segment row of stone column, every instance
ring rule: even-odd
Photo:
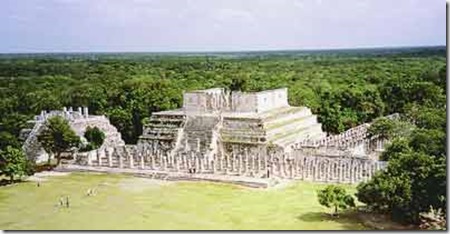
[[[167,154],[149,155],[142,152],[130,150],[119,150],[112,148],[88,152],[87,166],[95,166],[142,169],[165,171],[186,172],[191,169],[195,169],[195,173],[208,173],[249,176],[254,177],[260,177],[263,175],[270,177],[276,177],[317,181],[334,182],[344,182],[353,183],[367,180],[372,177],[375,172],[381,169],[379,162],[370,160],[308,156],[299,156],[293,157],[289,154],[282,154],[270,155],[257,153],[252,155],[248,151],[239,154],[223,155],[219,155],[210,161],[203,155],[193,152],[173,155]]]

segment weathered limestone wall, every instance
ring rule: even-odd
[[[184,111],[191,112],[205,112],[225,110],[229,108],[228,100],[229,96],[222,88],[218,88],[214,89],[202,90],[190,92],[185,92],[183,95],[183,107]]]
[[[236,112],[244,112],[242,113],[249,112],[257,112],[258,108],[257,107],[258,102],[257,99],[257,95],[254,93],[234,92],[232,92],[231,97],[231,111]]]
[[[238,154],[224,155],[215,155],[213,159],[209,159],[202,154],[194,151],[178,153],[173,155],[165,153],[158,153],[152,154],[146,149],[128,145],[120,147],[100,149],[95,151],[74,154],[75,164],[87,166],[98,167],[130,168],[146,170],[187,173],[194,168],[196,173],[243,176],[259,178],[268,178],[272,177],[336,183],[356,183],[370,179],[376,171],[383,170],[386,166],[385,162],[376,161],[358,158],[340,157],[329,157],[307,156],[294,152],[287,154],[268,154],[261,150],[256,150],[251,152],[248,150]]]
[[[258,113],[270,110],[289,106],[288,102],[287,89],[288,88],[281,88],[283,89],[279,89],[264,91],[256,93],[257,104],[256,105],[256,112],[259,112]]]
[[[212,140],[213,130],[220,120],[218,116],[189,115],[186,119],[186,123],[184,127],[184,138],[187,145],[183,146],[188,148],[184,150],[195,150],[199,147],[200,152],[205,153],[208,151]]]
[[[240,112],[254,112],[259,113],[283,107],[289,107],[287,96],[287,88],[283,88],[281,89],[269,90],[265,91],[252,93],[238,92],[233,92],[231,95],[231,111]]]

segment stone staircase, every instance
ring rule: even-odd
[[[172,147],[170,150],[173,153],[181,147],[182,142],[181,142],[184,137],[184,127],[186,122],[186,118],[183,114],[173,115],[163,115],[153,114],[144,126],[143,133],[139,138],[138,145],[148,145],[153,147],[155,142],[157,143],[166,142]]]
[[[45,160],[42,156],[45,152],[38,141],[38,134],[42,131],[45,126],[45,122],[41,121],[30,121],[29,123],[35,124],[31,130],[30,129],[26,129],[22,130],[22,136],[25,140],[23,147],[22,147],[26,155],[35,161],[41,161]]]
[[[313,115],[309,108],[303,107],[291,107],[284,111],[280,111],[277,115],[270,115],[264,119],[264,127],[266,131],[267,138],[274,144],[284,148],[287,148],[294,143],[302,139],[317,139],[326,135],[322,130],[321,124],[317,122],[317,117]]]
[[[217,115],[212,115],[210,116],[188,116],[186,122],[184,130],[185,143],[185,147],[191,150],[196,150],[199,148],[200,152],[205,154],[209,151],[211,144],[213,136],[213,132],[217,124],[219,123],[220,119]]]
[[[321,138],[326,135],[321,128],[321,124],[317,122],[317,117],[311,113],[310,109],[303,107],[284,107],[261,114],[258,118],[251,118],[229,117],[225,119],[224,127],[221,131],[221,135],[224,142],[230,143],[265,144],[270,142],[279,146],[286,148],[298,141],[308,138],[315,139]]]

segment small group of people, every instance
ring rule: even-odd
[[[188,172],[191,174],[195,174],[196,172],[196,168],[194,167],[192,167],[188,169]]]
[[[68,208],[70,207],[69,198],[69,196],[65,196],[65,200],[63,197],[60,197],[59,202],[59,206],[61,207],[66,206]]]
[[[96,195],[96,191],[95,188],[92,188],[88,189],[88,191],[86,193],[87,196],[92,196]]]

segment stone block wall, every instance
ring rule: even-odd
[[[260,113],[263,112],[278,108],[285,107],[289,106],[288,101],[288,99],[287,88],[281,88],[283,89],[279,89],[264,91],[256,93],[257,104],[256,105],[256,112]]]

